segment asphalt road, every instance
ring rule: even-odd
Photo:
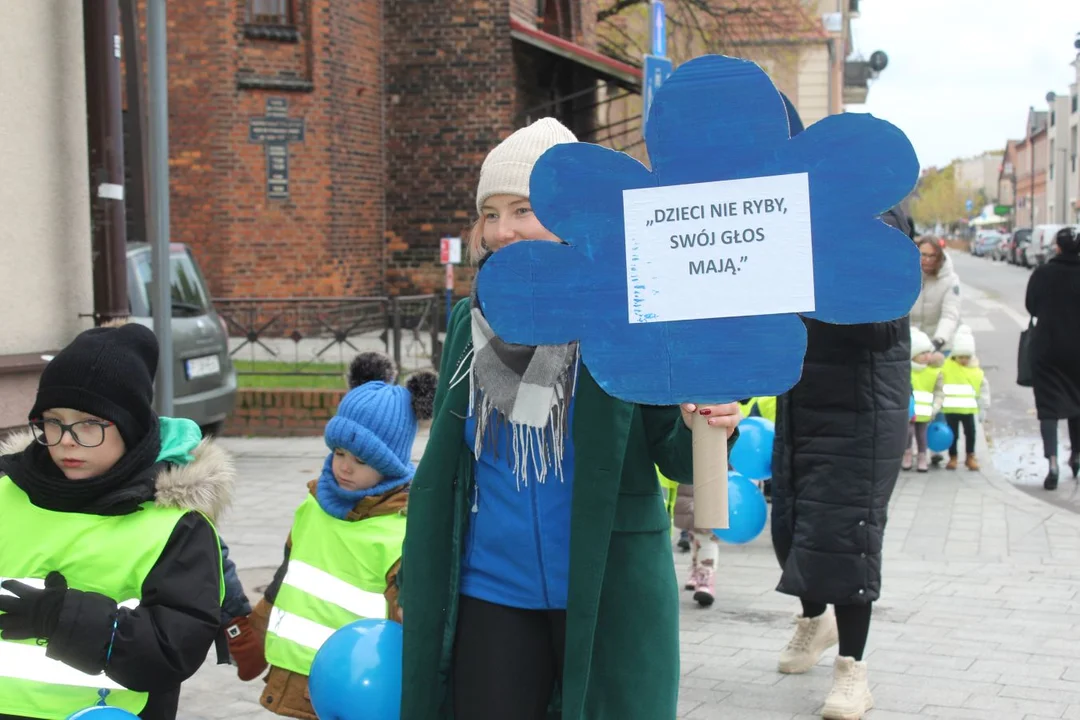
[[[1058,491],[1048,492],[1041,487],[1048,467],[1043,456],[1032,390],[1016,385],[1016,355],[1020,330],[1027,327],[1029,317],[1024,307],[1024,298],[1031,271],[952,250],[950,254],[963,284],[963,320],[972,327],[977,341],[977,353],[991,383],[992,401],[986,424],[986,433],[993,464],[1013,484],[1035,497],[1080,514],[1080,485],[1073,481],[1065,463],[1070,448],[1064,422],[1059,429],[1059,457],[1064,471]]]

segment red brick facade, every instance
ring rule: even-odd
[[[247,25],[249,0],[219,0],[205,3],[169,3],[171,217],[172,239],[193,246],[215,296],[354,296],[376,294],[384,291],[383,121],[381,4],[380,0],[292,0],[292,28],[263,28]],[[265,116],[268,97],[287,101],[286,116],[304,120],[304,140],[288,144],[288,199],[270,199],[267,192],[267,148],[249,137],[250,120]]]
[[[479,168],[487,152],[514,129],[514,71],[508,0],[442,0],[430,2],[388,1],[386,29],[387,156],[388,160],[386,189],[388,258],[387,281],[391,291],[429,291],[442,287],[443,272],[436,264],[440,236],[458,234],[475,219],[474,198]]]
[[[173,240],[193,247],[216,297],[326,297],[428,292],[442,288],[443,273],[436,263],[440,236],[459,233],[474,220],[473,198],[480,164],[491,147],[525,121],[525,110],[595,80],[587,70],[567,65],[554,56],[511,39],[510,17],[556,32],[555,21],[578,42],[595,48],[595,1],[547,0],[547,9],[560,8],[558,17],[539,17],[537,0],[290,0],[287,23],[250,25],[249,6],[258,0],[210,0],[200,3],[169,3],[171,218]],[[268,147],[252,139],[252,121],[267,115],[269,101],[276,103],[277,125],[303,122],[303,140],[288,142],[288,198],[269,197],[267,175]],[[272,151],[280,164],[284,145],[277,137]]]

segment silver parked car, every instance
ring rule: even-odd
[[[224,421],[234,408],[237,390],[237,376],[229,355],[227,330],[224,323],[214,310],[206,283],[189,248],[180,244],[172,244],[170,256],[171,276],[174,398],[174,416],[195,420],[207,434],[219,432]],[[128,292],[132,320],[152,329],[152,270],[150,245],[143,243],[129,243],[127,253]]]

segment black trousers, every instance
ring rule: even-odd
[[[561,683],[565,651],[566,611],[529,610],[507,607],[460,595],[453,664],[454,720],[544,720],[556,683]]]
[[[968,455],[973,455],[975,452],[976,436],[976,429],[975,416],[972,414],[945,413],[945,418],[947,423],[954,435],[954,439],[950,448],[949,453],[950,457],[956,457],[958,453],[959,431],[962,426],[965,439],[965,450]]]
[[[868,637],[872,612],[872,603],[858,605],[834,605],[839,640],[838,655],[845,657],[851,657],[857,661],[862,661]],[[803,607],[803,616],[807,618],[819,617],[827,610],[826,604],[800,599]]]
[[[1040,420],[1040,427],[1044,450],[1044,457],[1049,458],[1058,456],[1058,420]],[[1080,452],[1080,416],[1067,419],[1067,425],[1071,448],[1071,452]]]

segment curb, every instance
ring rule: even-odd
[[[1006,503],[1016,508],[1036,515],[1043,516],[1044,520],[1053,520],[1080,532],[1080,515],[1038,499],[1016,487],[1002,474],[993,467],[992,456],[986,438],[984,425],[980,424],[976,444],[977,456],[987,459],[978,473],[990,487],[994,488]]]

